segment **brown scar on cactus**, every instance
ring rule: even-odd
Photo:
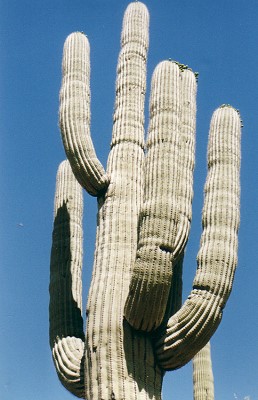
[[[164,371],[180,368],[203,350],[220,323],[223,310],[231,291],[237,260],[239,213],[239,197],[240,143],[241,123],[239,114],[234,108],[223,105],[214,112],[210,126],[208,150],[208,168],[202,217],[203,230],[197,261],[197,268],[191,293],[181,306],[183,260],[192,218],[193,174],[195,158],[196,102],[196,74],[188,66],[169,60],[160,62],[155,69],[152,77],[149,112],[149,124],[146,142],[144,129],[145,123],[144,107],[146,88],[146,67],[149,39],[149,12],[142,2],[136,1],[129,4],[124,15],[121,37],[121,48],[118,60],[111,145],[106,171],[98,160],[90,134],[90,46],[87,37],[79,31],[69,35],[64,45],[59,117],[61,133],[68,160],[62,162],[57,172],[50,280],[50,344],[55,367],[61,383],[77,397],[93,400],[109,400],[113,398],[127,400],[160,400]],[[81,186],[90,194],[97,197],[98,207],[97,229],[93,269],[86,310],[87,316],[86,333],[83,329],[82,292],[82,214],[83,202]],[[197,370],[201,363],[196,362]]]

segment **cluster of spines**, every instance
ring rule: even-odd
[[[183,71],[188,70],[192,71],[196,79],[196,82],[198,82],[199,72],[195,72],[187,65],[186,65],[174,60],[171,59],[173,58],[169,58],[168,61],[172,62],[177,64],[181,72],[185,72]]]

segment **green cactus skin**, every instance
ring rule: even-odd
[[[146,6],[140,2],[132,2],[128,7],[124,16],[117,72],[115,105],[111,146],[106,173],[97,158],[90,135],[89,43],[85,35],[77,32],[70,35],[64,45],[62,86],[60,94],[60,127],[68,161],[63,162],[59,168],[57,179],[50,282],[50,343],[57,373],[63,385],[78,397],[93,400],[161,399],[161,386],[165,370],[176,369],[188,362],[206,345],[221,320],[222,311],[230,292],[237,259],[237,235],[239,215],[240,119],[233,107],[225,106],[215,112],[211,123],[208,156],[208,172],[203,213],[203,231],[198,259],[198,266],[192,292],[181,308],[183,256],[190,228],[195,144],[196,75],[188,68],[172,61],[163,61],[155,69],[152,80],[149,128],[145,150],[144,131],[144,104],[146,89],[146,70],[149,16]],[[80,186],[77,181],[93,196],[97,196],[98,206],[97,230],[94,263],[87,305],[87,322],[85,336],[83,330],[81,302],[82,232],[82,199]]]
[[[193,388],[194,400],[214,400],[214,380],[213,376],[211,359],[210,342],[208,342],[197,354],[193,359]]]

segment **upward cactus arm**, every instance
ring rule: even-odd
[[[50,345],[52,350],[52,354],[56,369],[61,382],[66,388],[78,397],[84,397],[84,386],[83,365],[82,360],[84,349],[84,339],[82,313],[82,286],[81,282],[82,260],[82,228],[81,224],[82,214],[82,191],[72,172],[68,161],[64,161],[59,167],[57,175],[55,203],[55,214],[51,255],[50,284],[50,304],[49,308],[50,320]]]
[[[62,70],[63,74],[62,85],[60,93],[60,108],[59,115],[60,127],[65,150],[73,171],[79,183],[92,195],[96,196],[107,188],[109,180],[103,168],[96,155],[90,134],[90,58],[89,60],[90,50],[89,43],[87,37],[78,31],[68,36],[64,45]]]
[[[191,293],[181,309],[169,319],[165,333],[156,343],[156,352],[159,363],[164,369],[176,369],[188,362],[208,341],[218,326],[222,317],[222,311],[230,293],[237,261],[237,235],[239,223],[239,198],[240,138],[241,124],[239,116],[235,109],[228,107],[222,107],[215,111],[211,122],[208,153],[208,165],[209,169],[205,187],[205,199],[203,211],[203,231],[200,248],[197,260],[198,266]]]
[[[193,359],[193,386],[194,400],[214,400],[214,380],[213,376],[211,359],[210,342],[208,342],[196,355]]]
[[[125,317],[134,328],[149,331],[158,327],[163,320],[173,276],[173,270],[177,260],[182,253],[188,237],[190,227],[192,194],[192,177],[194,162],[194,151],[196,96],[196,82],[194,74],[189,70],[181,71],[177,63],[166,61],[159,64],[153,75],[150,108],[150,121],[145,164],[145,185],[144,202],[141,211],[138,248],[129,295],[125,307]]]

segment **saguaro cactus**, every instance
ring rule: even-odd
[[[144,103],[146,87],[146,68],[149,16],[145,5],[135,1],[128,6],[124,17],[117,73],[115,109],[111,146],[106,173],[96,156],[90,134],[90,95],[89,82],[90,68],[88,39],[84,34],[77,32],[70,35],[64,45],[62,86],[60,94],[60,125],[65,149],[68,159],[60,165],[57,176],[50,284],[50,342],[54,361],[59,378],[66,388],[79,397],[90,399],[160,399],[162,380],[165,371],[178,368],[188,362],[210,339],[221,320],[222,312],[231,290],[237,259],[237,237],[239,214],[240,119],[237,111],[229,106],[222,106],[215,111],[211,121],[208,154],[208,171],[203,212],[203,232],[197,261],[198,265],[191,293],[181,308],[182,270],[184,251],[190,228],[195,141],[196,77],[190,69],[170,60],[161,62],[155,69],[152,80],[150,103],[150,119],[146,145],[144,137]],[[88,297],[86,334],[83,330],[81,269],[82,265],[82,198],[80,185],[98,200],[97,234],[92,279]]]

